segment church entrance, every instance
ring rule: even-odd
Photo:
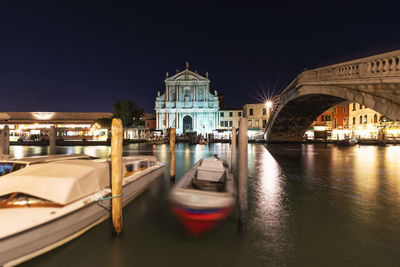
[[[187,116],[183,117],[183,128],[184,132],[193,130],[192,122],[192,118],[190,116],[186,115]]]

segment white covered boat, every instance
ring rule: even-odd
[[[0,160],[0,177],[7,174],[21,169],[31,165],[51,162],[63,160],[82,159],[95,159],[95,158],[87,155],[79,154],[56,154],[58,155],[53,155],[35,156],[31,157],[6,159]]]
[[[63,244],[80,235],[109,217],[111,204],[110,173],[110,162],[106,160],[78,160],[64,160],[43,164],[34,165],[6,175],[0,179],[0,266],[12,266],[35,257]],[[149,186],[164,172],[164,163],[158,162],[156,158],[151,156],[134,156],[123,158],[123,206],[128,203]]]
[[[228,165],[225,161],[214,156],[209,158],[202,159],[191,168],[171,190],[170,195],[170,199],[173,205],[173,211],[180,219],[189,232],[195,235],[200,235],[204,233],[217,225],[232,212],[235,206],[236,198],[236,189],[233,175],[229,170]]]

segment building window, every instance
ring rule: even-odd
[[[238,112],[238,116],[241,117],[242,116],[242,112]]]
[[[348,113],[347,112],[346,107],[344,107],[343,110],[344,114]]]
[[[229,127],[232,127],[233,125],[233,121],[229,121]]]
[[[321,122],[324,122],[324,115],[321,115]]]
[[[233,112],[229,112],[229,117],[233,117]]]
[[[220,126],[223,127],[224,127],[224,121],[220,121]]]
[[[333,113],[336,113],[337,111],[336,107],[334,108],[333,109]]]
[[[330,115],[326,115],[325,117],[325,121],[331,121],[331,116]]]
[[[228,127],[228,121],[225,121],[225,127]]]
[[[377,123],[378,117],[377,119],[377,114],[375,114],[374,117],[374,123]]]
[[[259,127],[259,120],[255,120],[255,126],[258,127]]]
[[[252,120],[248,120],[248,126],[251,127],[252,125]]]
[[[147,122],[147,127],[149,127],[149,122]]]
[[[264,116],[265,114],[266,116],[266,108],[263,108],[263,112],[262,110]]]
[[[367,115],[365,115],[364,118],[364,123],[367,123]]]
[[[249,115],[252,116],[253,116],[253,108],[250,108],[249,111]]]
[[[360,109],[364,108],[362,107],[364,106],[360,104]]]
[[[353,103],[353,109],[351,110],[355,111],[356,109],[356,103]]]
[[[354,126],[356,123],[356,119],[357,118],[353,117],[353,122]]]
[[[266,120],[263,120],[263,126],[261,127],[265,128],[266,126]]]
[[[362,116],[360,116],[359,119],[359,124],[362,124]]]
[[[220,112],[220,117],[224,117],[224,112]]]
[[[337,128],[337,124],[336,117],[334,119],[334,128]]]

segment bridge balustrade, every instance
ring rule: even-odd
[[[398,76],[400,73],[400,51],[395,51],[393,52],[387,53],[376,56],[369,57],[342,63],[326,67],[319,68],[302,72],[299,76],[299,82],[302,83],[322,81],[326,81],[348,79],[360,79],[365,78]]]

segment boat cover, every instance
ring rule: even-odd
[[[215,157],[211,157],[209,158],[203,159],[201,164],[198,168],[197,179],[200,180],[216,182],[221,182],[223,178],[223,176],[225,169],[222,160],[219,159]]]
[[[18,192],[30,195],[57,203],[65,205],[96,192],[110,185],[109,170],[109,163],[104,161],[88,160],[64,160],[55,162],[36,165],[14,172],[0,178],[0,196]]]

